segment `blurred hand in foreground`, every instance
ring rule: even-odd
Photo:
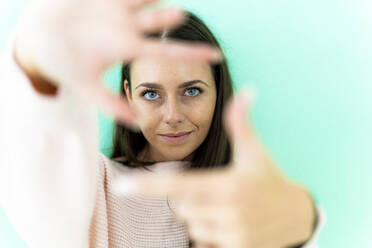
[[[139,193],[154,196],[168,196],[177,203],[174,211],[181,219],[185,220],[189,228],[190,238],[195,241],[197,247],[272,248],[283,248],[306,242],[311,236],[313,227],[314,213],[311,196],[301,187],[282,175],[263,147],[253,130],[251,123],[246,121],[246,113],[251,105],[250,97],[239,96],[230,102],[225,111],[225,122],[231,141],[236,146],[234,161],[228,168],[209,171],[195,172],[173,172],[151,175],[135,175],[122,177],[116,183],[116,189],[124,194]]]
[[[140,57],[149,56],[160,56],[166,58],[213,62],[220,59],[220,53],[214,48],[201,44],[190,44],[171,41],[163,41],[146,38],[145,34],[175,27],[181,24],[184,17],[184,11],[173,7],[163,8],[151,11],[140,11],[158,1],[152,0],[37,0],[27,9],[21,20],[16,37],[15,50],[15,57],[22,68],[29,74],[44,78],[57,86],[61,85],[83,98],[96,105],[106,113],[119,121],[131,125],[135,121],[135,117],[124,99],[120,98],[104,86],[102,79],[102,75],[108,68],[116,63],[128,62]]]

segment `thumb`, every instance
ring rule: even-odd
[[[252,123],[250,114],[254,100],[254,95],[252,90],[240,93],[236,96],[228,103],[224,113],[224,121],[226,128],[228,134],[230,139],[234,145],[234,161],[235,166],[246,168],[250,165],[255,164],[259,162],[263,155],[263,151],[261,144],[254,131]]]
[[[81,86],[74,90],[77,94],[85,99],[89,102],[93,104],[104,113],[120,122],[121,122],[133,129],[137,128],[135,115],[132,111],[126,99],[120,96],[115,94],[112,90],[105,86],[103,82],[98,78],[95,82],[91,82],[85,87],[81,87]]]

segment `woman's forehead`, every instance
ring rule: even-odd
[[[177,85],[186,82],[194,80],[200,80],[209,84],[214,83],[214,79],[212,74],[211,67],[208,63],[197,62],[197,63],[178,60],[172,60],[149,58],[134,61],[131,66],[131,82],[133,87],[138,84],[144,83],[171,84],[175,84]]]

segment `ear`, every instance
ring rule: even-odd
[[[127,80],[124,80],[124,88],[127,98],[129,104],[131,104],[132,100],[132,96],[129,88],[129,84]]]

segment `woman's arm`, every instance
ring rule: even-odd
[[[97,178],[97,152],[98,146],[96,112],[97,106],[116,119],[131,125],[135,119],[126,101],[104,87],[102,80],[103,73],[115,63],[128,61],[145,56],[160,56],[170,58],[180,58],[192,61],[216,61],[219,53],[214,48],[203,45],[156,41],[145,38],[144,34],[170,28],[180,24],[184,15],[182,11],[172,8],[143,13],[138,10],[158,0],[95,0],[36,0],[23,15],[15,38],[1,57],[0,76],[0,112],[1,116],[0,129],[0,202],[15,229],[30,247],[89,247],[89,227],[94,207]]]
[[[2,119],[0,126],[0,148],[1,152],[0,175],[0,202],[15,229],[30,247],[89,247],[89,226],[95,202],[98,140],[95,110],[62,88],[55,92],[55,96],[48,96],[52,87],[42,88],[40,80],[41,76],[34,75],[18,65],[14,56],[13,40],[1,56],[0,93],[0,111]]]

